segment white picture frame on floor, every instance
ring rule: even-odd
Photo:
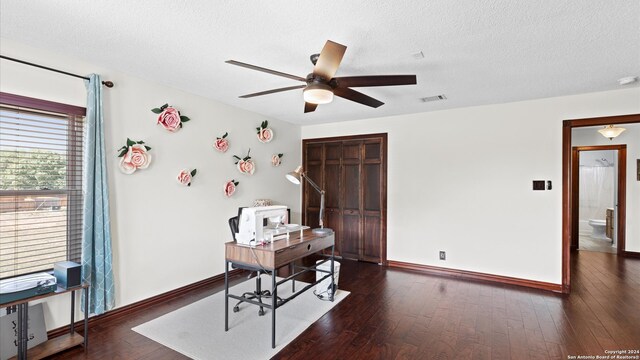
[[[0,359],[8,359],[17,355],[17,313],[15,312],[0,317]],[[43,342],[47,341],[47,335],[42,302],[28,307],[28,335],[27,350]]]

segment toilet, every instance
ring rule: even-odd
[[[592,236],[593,238],[602,239],[608,239],[605,234],[606,222],[605,220],[593,219],[589,219],[588,223],[593,229]]]

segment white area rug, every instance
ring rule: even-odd
[[[246,360],[269,359],[337,304],[350,294],[343,290],[337,290],[334,302],[320,300],[313,293],[313,287],[276,310],[276,349],[271,349],[271,310],[265,309],[265,316],[258,316],[258,306],[242,303],[239,312],[234,313],[232,309],[237,301],[230,298],[229,307],[229,332],[224,332],[224,291],[220,292],[131,329],[163,345],[194,359],[237,359]],[[253,278],[231,288],[229,293],[238,295],[255,289],[255,279]],[[284,298],[291,294],[291,285],[285,284],[278,288],[279,296]],[[270,288],[271,280],[270,276],[262,276],[262,289]],[[296,281],[296,290],[301,289],[308,284]]]

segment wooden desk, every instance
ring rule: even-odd
[[[88,296],[89,284],[84,283],[79,286],[66,289],[58,286],[56,291],[19,300],[7,303],[0,304],[1,308],[17,307],[18,348],[17,355],[11,359],[41,359],[72,347],[82,344],[86,350],[88,346]],[[69,333],[49,340],[34,347],[28,350],[29,353],[27,357],[28,319],[28,302],[46,298],[60,294],[71,293],[71,319]],[[84,308],[84,336],[75,333],[75,291],[84,290],[86,300]]]
[[[228,331],[228,308],[229,298],[239,300],[272,310],[272,348],[275,348],[276,309],[285,304],[305,291],[331,276],[332,289],[335,289],[333,268],[334,264],[335,237],[334,233],[324,236],[314,235],[310,229],[303,232],[292,232],[289,239],[278,240],[261,246],[251,247],[228,241],[225,245],[225,331]],[[271,275],[272,282],[271,291],[271,304],[251,300],[229,293],[228,274],[230,264],[241,265]],[[276,281],[276,270],[284,266],[292,264],[297,260],[331,247],[331,255],[323,261],[313,266],[308,267],[298,266],[293,266],[291,275],[281,281]],[[295,287],[295,277],[309,271],[326,273],[326,275],[296,292]],[[276,287],[288,281],[292,281],[293,294],[285,299],[278,300]],[[317,269],[317,266],[330,261],[330,271]],[[329,299],[334,301],[334,290]],[[296,272],[296,268],[302,271]]]

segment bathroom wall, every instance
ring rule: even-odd
[[[583,151],[580,153],[579,184],[579,208],[580,234],[588,235],[592,232],[592,228],[588,224],[589,219],[595,219],[604,220],[606,216],[606,208],[614,208],[616,169],[615,164],[617,155],[617,151],[611,150],[605,151]]]

